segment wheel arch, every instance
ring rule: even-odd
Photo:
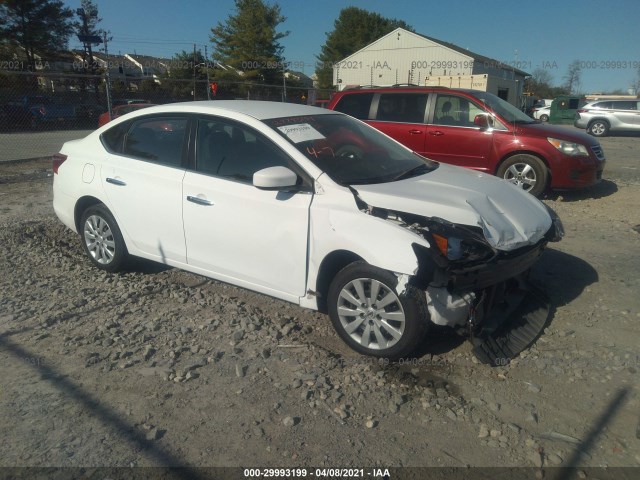
[[[535,157],[542,161],[547,171],[547,186],[551,185],[553,178],[553,174],[548,161],[545,156],[535,151],[529,150],[519,150],[514,152],[510,152],[504,155],[497,163],[493,173],[496,177],[499,170],[503,163],[512,157],[516,155],[523,154],[530,155]]]
[[[359,261],[365,261],[362,257],[351,251],[347,250],[334,250],[326,255],[323,259],[320,265],[316,281],[316,287],[318,310],[323,313],[327,313],[327,296],[330,285],[337,273],[351,263]]]
[[[587,125],[587,129],[589,129],[593,124],[594,123],[599,121],[605,123],[610,129],[611,125],[611,122],[605,117],[596,117],[591,119],[590,119]]]
[[[74,222],[76,227],[76,231],[80,233],[82,232],[81,218],[84,211],[91,206],[105,203],[95,197],[86,195],[80,198],[76,203],[74,210]]]

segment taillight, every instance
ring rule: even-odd
[[[578,108],[577,113],[587,113],[590,111],[587,109],[579,109]]]
[[[57,174],[59,168],[64,162],[67,158],[67,156],[59,153],[58,153],[53,156],[52,162],[52,166],[54,174]]]
[[[46,110],[44,106],[41,106],[39,109],[39,113],[44,116],[46,115]]]

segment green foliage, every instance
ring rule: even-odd
[[[35,64],[36,54],[42,57],[57,51],[66,49],[69,36],[74,32],[73,11],[67,8],[61,0],[4,0],[0,5],[0,18],[4,19],[0,26],[0,42],[17,44],[24,47],[30,69],[35,70]]]
[[[282,56],[283,48],[278,41],[287,36],[289,32],[277,32],[278,26],[286,20],[277,4],[271,5],[266,4],[261,0],[236,0],[236,13],[228,18],[225,23],[219,23],[212,31],[210,39],[214,47],[213,58],[224,65],[232,67],[244,73],[243,78],[247,81],[253,81],[257,83],[275,83],[282,79]]]
[[[316,71],[320,88],[331,88],[333,80],[333,63],[343,59],[383,36],[398,28],[414,31],[411,27],[401,20],[385,18],[379,14],[355,7],[349,7],[341,10],[338,18],[334,23],[334,30],[327,34],[327,40],[321,48],[321,52],[317,57],[319,61]]]

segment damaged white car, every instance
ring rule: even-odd
[[[526,275],[549,241],[560,240],[563,226],[553,212],[532,196],[496,177],[427,160],[358,120],[332,111],[292,104],[246,101],[191,102],[153,107],[121,117],[83,139],[67,142],[54,158],[54,210],[62,222],[79,234],[86,254],[96,267],[111,272],[121,269],[131,254],[270,295],[302,306],[327,312],[343,341],[362,354],[391,358],[408,357],[427,337],[432,324],[452,327],[473,339],[479,359],[490,362],[515,355],[533,341],[547,319],[548,306],[543,296],[529,286]]]

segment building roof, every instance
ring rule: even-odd
[[[482,55],[476,53],[458,46],[452,43],[444,41],[425,35],[418,33],[414,33],[417,35],[446,47],[459,53],[472,57],[476,61],[497,67],[503,68],[523,76],[530,76],[530,74],[505,63],[486,56]],[[399,29],[405,31],[404,29]]]

